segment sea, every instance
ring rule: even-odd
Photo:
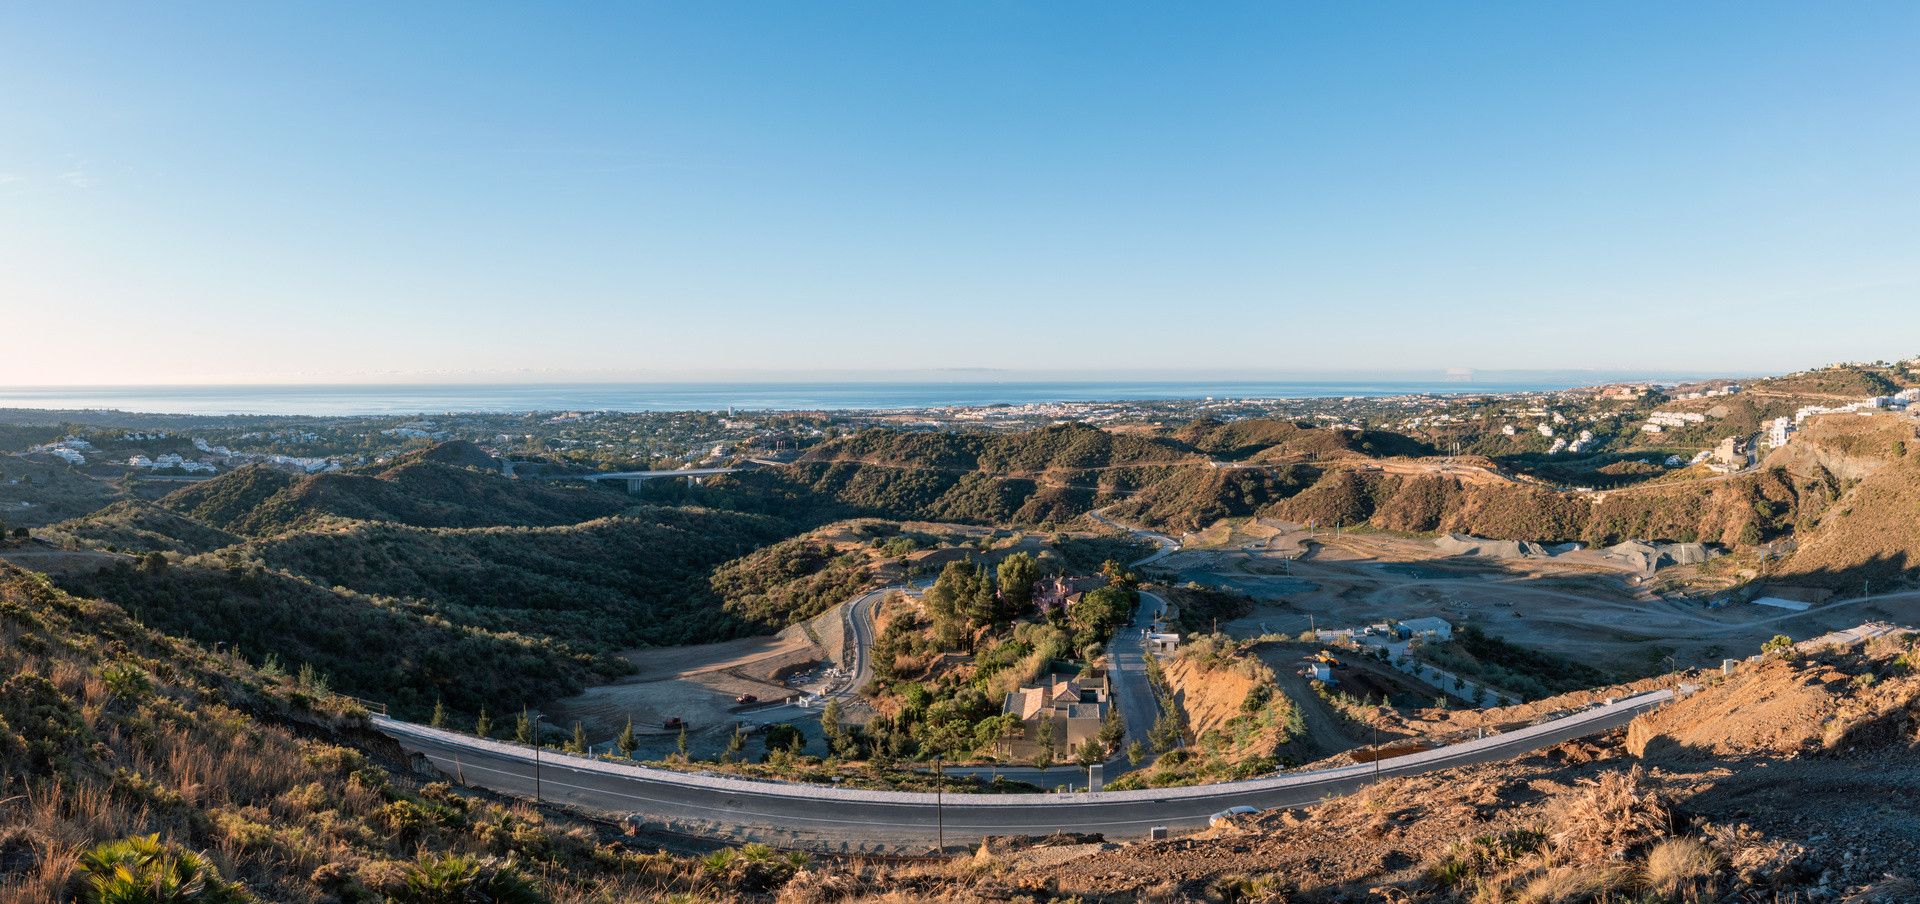
[[[156,414],[333,416],[554,411],[702,411],[889,410],[1076,402],[1377,397],[1417,394],[1497,394],[1558,390],[1634,378],[1581,372],[1500,379],[1364,380],[1279,380],[844,382],[665,382],[643,383],[232,385],[148,386],[0,387],[0,409],[106,410]]]

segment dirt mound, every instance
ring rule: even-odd
[[[1872,641],[1865,650],[1822,650],[1805,659],[1774,655],[1736,669],[1734,673],[1661,709],[1639,717],[1628,727],[1627,746],[1631,754],[1658,761],[1767,754],[1822,753],[1844,755],[1920,745],[1920,678],[1909,668],[1915,653],[1905,634]]]
[[[1702,543],[1660,543],[1635,540],[1629,540],[1606,548],[1601,554],[1605,557],[1627,565],[1646,574],[1669,565],[1689,565],[1702,564],[1716,555],[1716,551]]]
[[[1200,658],[1182,657],[1166,663],[1164,667],[1167,679],[1195,734],[1203,734],[1223,728],[1227,722],[1242,714],[1242,706],[1256,688],[1270,686],[1266,675],[1234,663],[1212,663]]]
[[[1433,540],[1435,548],[1447,555],[1475,556],[1494,558],[1538,558],[1550,556],[1549,551],[1540,544],[1526,541],[1488,539],[1453,533],[1447,533]]]

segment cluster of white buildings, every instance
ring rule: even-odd
[[[180,470],[186,473],[217,473],[217,467],[207,462],[187,459],[178,454],[168,453],[151,459],[145,455],[134,455],[127,459],[127,465],[136,469],[153,470]]]
[[[1673,398],[1684,400],[1734,395],[1742,391],[1742,386],[1736,382],[1699,390],[1689,391],[1675,395]]]
[[[98,454],[99,450],[86,440],[73,437],[69,437],[56,442],[36,447],[30,450],[55,456],[74,466],[86,465],[88,455]]]
[[[1909,388],[1892,395],[1870,397],[1850,404],[1837,406],[1806,406],[1797,410],[1792,418],[1778,417],[1768,423],[1765,440],[1770,447],[1785,446],[1807,418],[1820,415],[1852,413],[1866,416],[1881,411],[1901,411],[1920,404],[1920,388]]]
[[[1641,425],[1642,432],[1653,434],[1661,433],[1670,428],[1680,428],[1703,423],[1708,417],[1704,413],[1688,411],[1684,412],[1656,411],[1649,415],[1648,421]]]

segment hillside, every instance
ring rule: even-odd
[[[1920,511],[1920,439],[1911,420],[1895,417],[1830,416],[1812,419],[1795,441],[1768,460],[1783,469],[1821,476],[1832,489],[1831,501],[1820,509],[1803,512],[1796,535],[1798,547],[1774,573],[1780,580],[1850,590],[1869,584],[1881,589],[1912,580],[1920,564],[1920,530],[1916,530],[1916,513]]]
[[[297,476],[259,466],[243,468],[163,497],[157,504],[220,529],[251,536],[266,536],[335,518],[390,522],[420,527],[556,526],[617,514],[632,503],[621,490],[587,483],[547,483],[505,479],[490,465],[479,467],[485,456],[469,444],[448,443],[383,464],[356,470]]]
[[[1842,398],[1852,400],[1870,396],[1888,395],[1911,383],[1903,377],[1903,373],[1889,368],[1838,365],[1803,372],[1753,381],[1748,388],[1766,393],[1798,396]]]
[[[63,522],[36,532],[39,537],[54,543],[83,547],[134,552],[156,551],[189,554],[208,552],[241,541],[239,536],[183,514],[145,501],[125,500],[80,518]]]
[[[420,715],[441,699],[457,711],[471,713],[486,705],[498,711],[577,692],[588,682],[624,672],[619,649],[724,639],[768,628],[724,611],[706,579],[710,570],[736,554],[786,535],[785,525],[763,517],[697,510],[640,509],[629,515],[554,528],[422,528],[388,523],[336,522],[323,529],[295,531],[152,568],[123,566],[62,578],[68,589],[114,601],[156,626],[209,643],[226,642],[256,657],[273,654],[289,666],[302,662],[333,676],[337,687]]]
[[[18,456],[0,456],[0,523],[10,527],[37,527],[80,516],[109,504],[122,496],[121,490],[113,484],[85,476],[63,462]]]
[[[717,482],[701,496],[713,505],[772,513],[812,523],[861,516],[1059,528],[1097,508],[1120,502],[1117,514],[1154,525],[1184,529],[1273,504],[1307,486],[1317,474],[1298,460],[1425,453],[1425,446],[1396,434],[1308,427],[1282,421],[1199,422],[1162,435],[1109,431],[1076,423],[1006,434],[936,433],[873,429],[817,446],[793,466],[737,474]],[[1231,458],[1276,462],[1268,468],[1216,469],[1210,463]]]
[[[1080,424],[1064,424],[1021,433],[999,434],[905,432],[873,428],[814,448],[802,460],[808,462],[852,461],[927,469],[976,470],[998,474],[1032,476],[1055,470],[1086,470],[1131,465],[1172,463],[1194,459],[1193,452],[1162,440],[1133,434],[1115,433]]]
[[[1371,901],[1464,904],[1468,902],[1752,902],[1835,901],[1850,904],[1903,904],[1920,899],[1914,873],[1920,828],[1909,808],[1888,802],[1920,792],[1920,678],[1911,667],[1912,637],[1899,637],[1864,649],[1817,652],[1741,666],[1732,677],[1602,738],[1567,743],[1505,762],[1398,779],[1312,806],[1261,813],[1194,837],[1135,844],[988,845],[965,876],[925,882],[914,889],[918,900],[987,901],[1027,894],[1042,900],[1297,902],[1301,904]]]
[[[441,700],[458,712],[512,707],[568,694],[630,668],[615,654],[624,649],[727,639],[779,627],[786,620],[728,610],[709,578],[718,565],[795,533],[791,524],[768,516],[686,507],[645,506],[616,489],[515,480],[501,476],[484,453],[467,443],[446,443],[361,471],[303,476],[252,466],[179,490],[155,503],[123,502],[44,531],[41,539],[78,547],[164,554],[165,558],[114,564],[95,572],[70,569],[61,579],[69,590],[110,599],[165,630],[330,673],[337,686],[419,716]]]
[[[1370,457],[1402,456],[1415,457],[1433,454],[1434,450],[1425,444],[1404,435],[1384,431],[1323,427],[1283,420],[1263,419],[1245,419],[1227,422],[1203,419],[1192,422],[1172,432],[1171,437],[1182,444],[1223,461],[1273,460],[1295,457],[1315,458],[1351,455]]]
[[[422,780],[386,757],[393,748],[364,729],[364,714],[309,681],[255,668],[145,627],[111,604],[67,595],[34,574],[0,566],[0,708],[0,805],[9,807],[0,823],[0,904],[340,902],[550,904],[653,900],[676,894],[721,901],[783,883],[801,862],[745,850],[738,868],[622,846],[607,829],[518,803]]]

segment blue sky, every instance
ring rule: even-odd
[[[1749,372],[1920,352],[1920,4],[1875,4],[519,4],[10,4],[0,23],[0,384],[482,379],[602,379],[911,371],[1237,371],[1584,368]]]

